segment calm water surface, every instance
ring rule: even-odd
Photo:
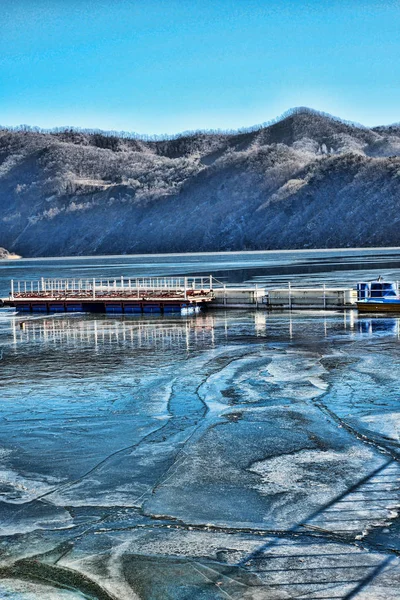
[[[247,284],[274,285],[286,284],[290,281],[295,284],[316,284],[325,283],[353,285],[361,278],[372,279],[380,275],[395,280],[400,279],[400,249],[357,249],[345,250],[341,249],[332,251],[287,251],[172,255],[153,255],[40,259],[28,259],[16,261],[0,261],[0,296],[6,297],[10,288],[10,279],[38,279],[42,277],[54,278],[83,277],[110,278],[122,275],[126,277],[211,274],[228,284],[243,283]]]
[[[194,317],[170,316],[24,315],[25,329],[19,327],[22,316],[0,316],[0,597],[15,600],[101,599],[190,600],[227,599],[246,600],[302,598],[392,600],[400,597],[399,522],[400,491],[399,444],[400,399],[398,385],[400,370],[400,327],[398,317],[358,316],[355,311],[283,313],[244,311],[209,311]],[[227,282],[264,283],[304,282],[349,284],[381,275],[400,280],[400,250],[267,253],[28,260],[0,263],[0,295],[8,295],[9,278],[98,277],[211,273]]]

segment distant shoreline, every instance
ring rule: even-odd
[[[204,252],[141,253],[135,254],[100,254],[52,256],[29,256],[23,257],[19,255],[9,253],[9,256],[0,259],[1,260],[15,260],[19,259],[27,261],[44,260],[44,261],[53,260],[60,260],[58,261],[71,260],[99,259],[106,258],[130,258],[134,257],[143,258],[152,258],[172,256],[199,256],[216,255],[221,256],[226,255],[246,255],[253,254],[260,255],[265,254],[316,253],[323,253],[340,252],[349,253],[358,251],[367,252],[371,252],[400,251],[400,246],[378,246],[376,247],[350,247],[342,248],[338,247],[334,248],[309,248],[262,250],[248,250]]]

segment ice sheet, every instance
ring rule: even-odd
[[[95,598],[100,599],[213,599],[356,598],[395,600],[400,583],[398,544],[400,494],[399,487],[399,325],[395,317],[368,323],[352,314],[274,314],[233,311],[187,317],[131,317],[75,316],[28,318],[23,330],[18,327],[19,316],[3,320],[0,329],[0,593],[14,600]]]

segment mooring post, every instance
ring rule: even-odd
[[[323,287],[323,299],[324,309],[326,309],[326,286],[324,282]]]
[[[288,283],[288,298],[289,310],[291,310],[292,306],[291,288],[291,285],[289,281]]]
[[[212,289],[212,281],[213,279],[211,273],[210,275],[210,292]]]

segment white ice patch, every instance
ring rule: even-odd
[[[400,466],[393,461],[389,460],[386,466],[368,476],[359,484],[351,487],[348,492],[339,497],[336,501],[305,524],[306,527],[321,529],[338,533],[348,533],[355,535],[356,539],[362,539],[372,528],[390,526],[391,522],[398,517],[400,506],[400,492],[399,488],[400,478]]]
[[[347,450],[339,452],[335,451],[304,450],[292,455],[285,455],[255,463],[251,470],[259,475],[263,479],[258,486],[259,492],[273,500],[276,511],[281,514],[284,509],[299,514],[298,526],[337,533],[345,533],[361,538],[373,527],[384,526],[397,517],[400,501],[399,487],[400,467],[388,460],[386,468],[384,458],[376,456],[372,450],[364,446],[353,446]],[[309,518],[300,517],[303,506],[308,508]]]
[[[271,394],[275,397],[294,397],[297,399],[309,399],[320,396],[327,390],[328,386],[327,382],[322,378],[328,373],[321,364],[319,356],[315,356],[307,353],[291,352],[285,354],[275,356],[267,368],[270,376],[268,381],[276,386],[276,390]]]
[[[33,473],[31,477],[25,477],[10,469],[0,469],[0,500],[10,503],[17,504],[23,504],[30,501],[50,491],[62,483],[59,479],[48,476],[44,477]]]
[[[385,413],[372,414],[357,418],[357,421],[364,427],[370,431],[398,442],[400,441],[400,412],[393,412],[389,413],[385,412]]]
[[[85,596],[78,592],[68,590],[64,590],[57,587],[52,588],[48,585],[44,585],[36,583],[26,582],[10,579],[3,579],[0,583],[0,597],[9,600],[84,600]]]
[[[346,489],[346,484],[349,483],[348,479],[354,480],[354,473],[361,473],[365,470],[364,465],[366,461],[370,460],[373,454],[371,450],[361,447],[352,447],[346,452],[311,450],[303,450],[291,455],[285,455],[260,461],[253,464],[251,470],[261,476],[262,482],[259,487],[260,492],[270,495],[285,492],[325,495],[330,496],[342,489]]]
[[[241,379],[249,378],[249,371],[253,369],[255,361],[260,361],[260,355],[254,356],[236,357],[233,356],[231,361],[217,372],[209,376],[205,382],[200,387],[198,391],[199,395],[203,401],[208,407],[212,415],[222,411],[229,405],[229,401],[224,393],[233,386],[236,391],[240,390],[241,386]],[[241,374],[242,369],[246,371],[245,375]],[[251,398],[254,401],[260,398]],[[247,397],[250,393],[247,389]],[[243,397],[243,402],[247,398]],[[264,360],[268,360],[267,356]]]

